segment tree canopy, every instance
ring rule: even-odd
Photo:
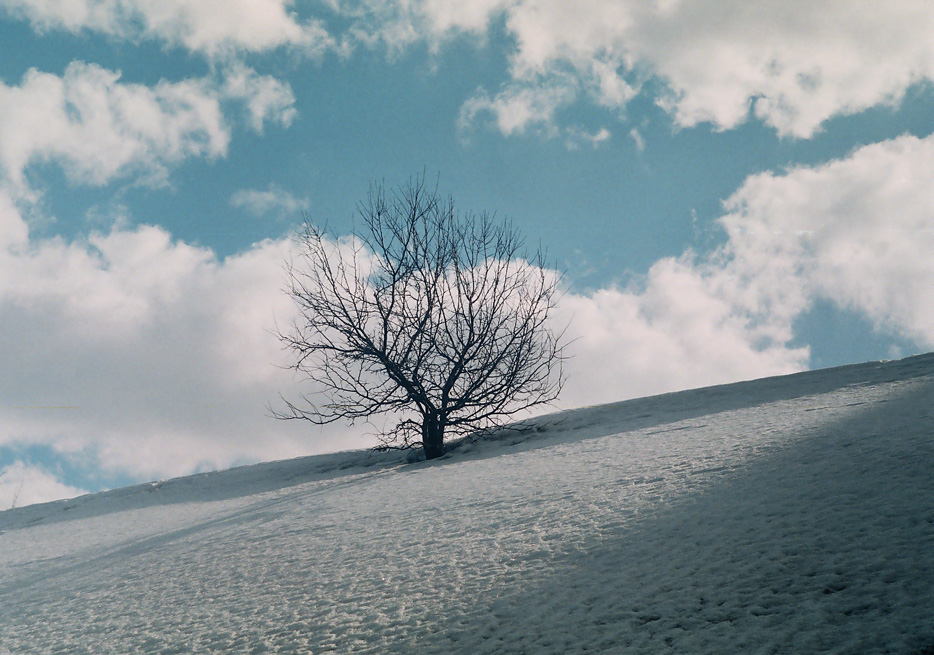
[[[459,215],[451,198],[443,198],[419,176],[390,193],[383,185],[374,185],[357,210],[364,228],[351,237],[337,240],[307,219],[297,237],[298,248],[287,266],[287,291],[298,309],[298,319],[278,337],[294,356],[292,367],[316,388],[296,401],[284,400],[286,409],[274,412],[278,418],[307,420],[321,424],[342,420],[353,422],[386,413],[399,417],[395,425],[380,434],[383,445],[401,447],[423,446],[427,459],[443,455],[445,437],[500,425],[522,410],[553,401],[562,389],[563,335],[550,326],[560,284],[560,275],[546,267],[541,248],[530,257],[522,253],[523,239],[510,223],[487,213]]]

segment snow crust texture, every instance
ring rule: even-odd
[[[348,453],[262,465],[152,484],[0,513],[0,653],[465,653],[933,653],[934,634],[934,355],[834,369],[587,408],[536,419],[531,430],[463,443],[442,461],[411,462],[398,453]]]

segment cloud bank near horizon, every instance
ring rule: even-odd
[[[160,227],[119,228],[70,243],[58,238],[33,240],[10,200],[1,206],[5,234],[20,234],[0,251],[0,355],[5,405],[70,405],[81,409],[60,417],[22,411],[5,413],[0,423],[3,445],[41,444],[65,453],[93,452],[103,467],[158,478],[229,464],[367,444],[361,432],[337,426],[316,432],[308,426],[278,423],[266,416],[265,405],[299,390],[299,383],[274,364],[286,364],[271,329],[291,316],[290,300],[282,293],[282,264],[292,243],[287,239],[267,241],[220,261],[210,250],[176,241]],[[934,139],[903,138],[859,149],[847,158],[819,166],[751,176],[728,200],[720,221],[728,240],[706,257],[691,252],[658,261],[647,274],[626,287],[565,294],[556,319],[571,320],[569,380],[560,406],[570,407],[806,369],[808,349],[794,346],[794,321],[820,298],[861,313],[881,329],[896,332],[927,348],[934,345],[934,313],[926,299],[934,283],[931,180]]]
[[[61,483],[57,474],[39,466],[28,465],[19,460],[11,464],[0,469],[0,511],[56,499],[75,497],[88,492],[83,489]]]

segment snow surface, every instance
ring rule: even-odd
[[[560,413],[531,421],[532,429],[463,443],[441,461],[415,461],[401,453],[352,452],[272,463],[144,485],[0,513],[0,653],[557,653],[934,653],[934,354],[893,362],[867,364],[703,389]]]

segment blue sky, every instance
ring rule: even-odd
[[[277,367],[284,357],[268,329],[291,314],[280,288],[289,235],[304,211],[340,235],[350,232],[355,204],[374,180],[393,185],[425,170],[466,210],[495,210],[548,249],[568,288],[558,312],[576,338],[562,408],[767,375],[912,354],[934,345],[934,184],[934,11],[927,1],[873,3],[497,0],[354,1],[206,0],[0,0],[0,472],[0,507],[18,490],[20,503],[239,463],[366,445],[374,426],[315,428],[270,420],[264,405],[303,386]]]

